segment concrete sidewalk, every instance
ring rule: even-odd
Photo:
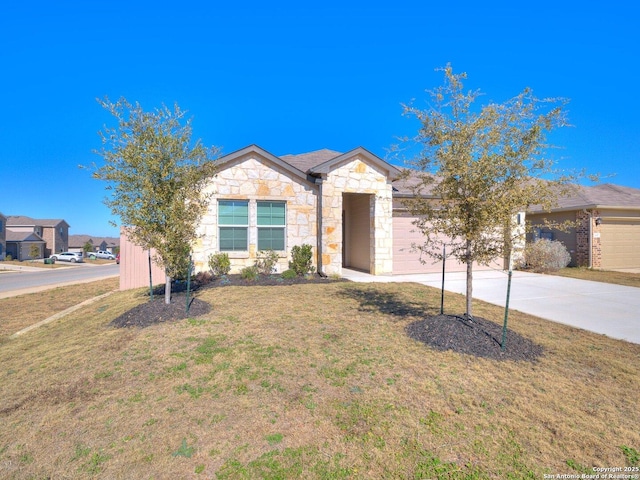
[[[545,319],[606,335],[610,337],[640,344],[640,288],[631,287],[518,271],[514,271],[512,278],[510,308]],[[474,271],[473,298],[505,307],[508,273],[501,271]],[[441,287],[441,274],[427,274],[380,276],[375,276],[343,268],[343,277],[356,282],[414,282],[437,288]],[[445,290],[457,293],[466,294],[466,272],[456,272],[447,274],[445,278]]]

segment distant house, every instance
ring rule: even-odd
[[[54,253],[57,253],[68,250],[69,226],[65,220],[59,219],[36,219],[25,216],[7,216],[7,235],[10,231],[16,234],[26,234],[33,233],[45,243],[42,256],[47,257]],[[16,235],[16,239],[22,235]]]
[[[6,218],[0,211],[0,260],[4,260],[6,252]]]
[[[626,187],[610,184],[604,184],[590,187],[580,187],[572,194],[559,199],[558,206],[548,213],[535,209],[527,212],[527,219],[534,228],[529,240],[539,237],[562,241],[571,253],[572,265],[608,270],[640,268],[640,189]],[[566,221],[577,222],[577,226],[563,232],[545,227],[545,220],[560,223]]]
[[[107,251],[114,254],[118,253],[120,239],[116,237],[97,237],[89,235],[80,234],[78,235],[69,235],[69,243],[68,250],[72,252],[84,252],[84,248],[87,243],[91,244],[93,252],[98,251]]]

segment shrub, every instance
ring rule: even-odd
[[[211,272],[200,271],[202,272],[198,272],[193,278],[193,281],[199,285],[203,286],[208,284],[212,282],[214,277]]]
[[[265,275],[270,275],[273,271],[278,261],[279,255],[273,250],[259,251],[257,257],[255,264],[255,266],[259,273]]]
[[[288,269],[283,272],[282,271],[281,277],[284,279],[291,279],[296,277],[297,275],[297,273],[292,269]]]
[[[291,251],[292,259],[289,263],[289,268],[295,271],[297,275],[304,275],[315,270],[312,264],[312,246],[308,244],[304,244],[300,246],[294,246]]]
[[[12,255],[8,254],[5,256],[5,260],[8,261],[12,261],[13,259]]]
[[[570,263],[571,257],[565,246],[559,241],[553,241],[546,239],[541,239],[526,246],[524,254],[527,267],[535,272],[544,272],[555,271],[565,267]]]
[[[246,280],[255,281],[258,277],[259,273],[258,270],[255,265],[253,266],[248,266],[243,268],[240,273],[241,277],[242,278]]]
[[[230,272],[231,266],[229,257],[227,253],[218,253],[216,254],[212,254],[209,256],[208,263],[210,269],[212,273],[215,277],[218,277],[226,275]]]

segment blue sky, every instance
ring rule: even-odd
[[[434,70],[450,62],[456,71],[468,73],[467,88],[481,88],[487,101],[504,101],[530,86],[539,97],[558,96],[569,98],[569,118],[573,126],[554,132],[552,140],[563,148],[553,153],[564,169],[585,167],[593,173],[617,174],[607,181],[640,189],[640,95],[635,93],[640,71],[640,15],[630,0],[602,2],[433,2],[429,1],[357,2],[327,0],[320,2],[229,2],[179,1],[64,0],[7,2],[0,6],[0,91],[3,115],[0,121],[0,211],[6,215],[25,215],[38,218],[64,218],[71,226],[71,234],[117,235],[118,229],[109,226],[110,212],[102,203],[105,186],[77,166],[102,161],[93,151],[101,147],[97,131],[113,121],[94,99],[126,97],[148,109],[177,102],[193,118],[194,136],[229,153],[254,143],[277,155],[328,148],[343,152],[362,146],[383,158],[398,136],[416,134],[419,123],[402,115],[401,104],[415,99],[417,107],[427,100],[426,90],[442,84],[442,73]]]

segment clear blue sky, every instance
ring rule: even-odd
[[[561,166],[617,175],[607,181],[640,189],[640,95],[636,93],[640,69],[640,15],[631,0],[586,3],[574,1],[505,2],[437,1],[356,2],[325,0],[321,2],[225,2],[207,1],[38,0],[23,2],[4,2],[0,9],[0,88],[2,115],[0,122],[0,211],[6,215],[24,215],[40,218],[64,218],[71,226],[71,234],[118,235],[118,230],[108,225],[111,215],[103,204],[104,185],[76,166],[102,160],[91,152],[101,146],[97,132],[112,119],[94,99],[107,95],[114,100],[122,96],[149,109],[176,102],[193,117],[194,136],[229,153],[254,143],[277,155],[327,148],[344,152],[361,145],[383,158],[397,136],[416,134],[418,122],[402,116],[401,103],[427,101],[425,90],[441,85],[443,73],[434,71],[450,62],[456,71],[468,73],[467,87],[484,91],[488,100],[505,101],[529,85],[539,97],[558,96],[569,98],[569,118],[574,127],[557,131],[552,140],[564,149],[554,153]]]

